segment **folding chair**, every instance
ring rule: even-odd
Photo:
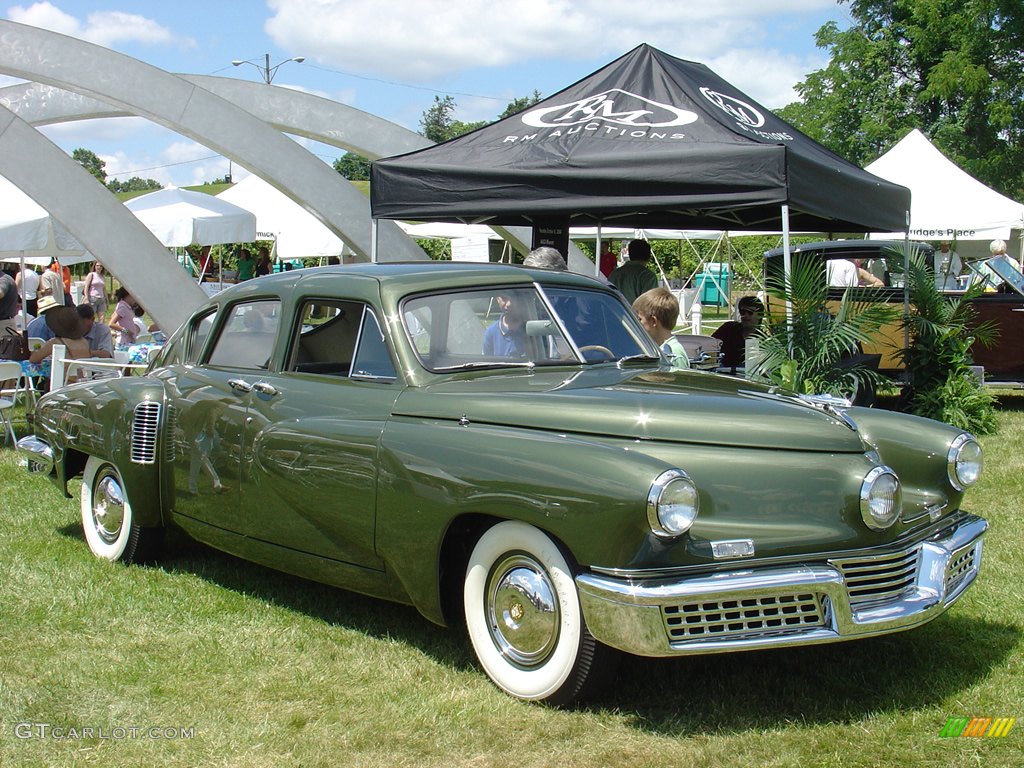
[[[0,385],[10,380],[14,382],[14,387],[3,389],[0,393],[0,428],[4,433],[5,443],[9,440],[12,445],[16,443],[16,438],[10,413],[15,404],[15,400],[6,398],[5,395],[11,394],[15,397],[20,390],[23,374],[20,364],[15,361],[1,361],[0,366]]]

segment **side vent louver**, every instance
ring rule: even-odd
[[[152,464],[155,460],[160,411],[160,403],[148,401],[138,404],[135,409],[132,428],[131,451],[131,462],[139,464]]]

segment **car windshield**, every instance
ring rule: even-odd
[[[659,359],[659,351],[630,311],[612,294],[584,289],[533,285],[435,293],[406,299],[401,312],[406,331],[423,366],[432,371],[477,368],[523,367]]]

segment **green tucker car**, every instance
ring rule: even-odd
[[[821,643],[884,634],[919,626],[947,610],[979,573],[986,521],[961,509],[963,494],[981,473],[981,448],[972,436],[942,423],[785,392],[704,371],[671,371],[620,295],[589,277],[499,265],[426,263],[343,266],[294,271],[246,282],[217,294],[171,337],[145,375],[80,383],[50,393],[38,402],[35,434],[18,442],[30,470],[49,475],[66,494],[69,479],[80,476],[82,519],[88,547],[99,557],[130,562],[156,557],[164,529],[173,524],[216,549],[320,582],[415,606],[428,620],[465,627],[480,664],[495,684],[517,698],[563,704],[589,693],[612,675],[618,653],[671,656]]]

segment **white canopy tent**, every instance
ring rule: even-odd
[[[1009,241],[1024,230],[1024,204],[1006,197],[985,185],[965,172],[947,158],[919,130],[914,129],[886,153],[865,168],[868,172],[911,189],[912,197],[909,235],[912,240],[956,240],[960,254],[988,256],[987,241],[998,239]],[[871,239],[903,239],[904,233],[870,233]]]
[[[55,257],[65,266],[94,259],[64,227],[30,197],[4,177],[0,177],[0,263],[18,263],[22,272],[27,265],[47,267]],[[22,304],[22,324],[27,327],[27,308]]]
[[[133,198],[125,202],[125,206],[167,247],[182,247],[190,245],[209,245],[254,241],[256,233],[256,217],[252,212],[229,202],[203,193],[170,187]]]
[[[256,175],[249,175],[231,187],[220,193],[217,198],[253,212],[256,218],[257,240],[274,240],[276,257],[283,259],[341,256],[345,253],[345,243],[311,213]]]

